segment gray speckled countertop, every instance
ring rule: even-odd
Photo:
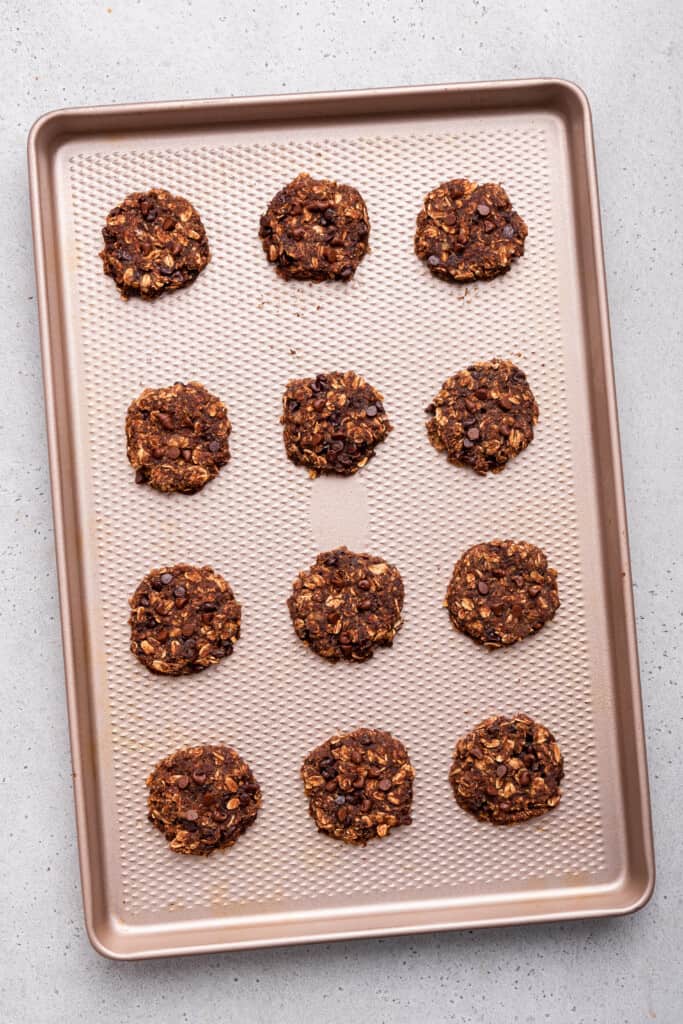
[[[683,893],[679,796],[683,789],[681,667],[683,488],[681,310],[681,148],[683,8],[677,0],[648,5],[634,0],[523,0],[516,4],[481,0],[317,0],[254,4],[232,0],[13,3],[0,3],[0,67],[4,272],[0,279],[4,362],[1,380],[0,510],[4,599],[2,603],[3,712],[0,723],[3,842],[0,846],[0,1020],[9,1024],[56,1022],[200,1022],[216,1019],[267,1024],[300,1020],[487,1024],[679,1022],[683,1019]],[[568,77],[582,85],[593,104],[653,800],[658,881],[652,902],[634,917],[593,922],[423,936],[133,964],[106,962],[91,949],[83,928],[72,803],[25,160],[26,135],[33,121],[48,109],[70,105],[538,76]]]

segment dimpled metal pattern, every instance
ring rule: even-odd
[[[584,597],[584,582],[599,557],[588,534],[578,529],[577,506],[589,482],[588,401],[573,383],[580,340],[568,322],[563,280],[571,249],[565,237],[568,183],[552,117],[519,117],[454,125],[318,132],[263,130],[255,138],[223,132],[209,145],[110,142],[69,157],[72,205],[65,230],[73,242],[78,410],[91,472],[84,499],[89,502],[100,685],[97,711],[102,783],[115,793],[104,827],[118,867],[111,882],[115,912],[130,923],[330,906],[364,905],[389,900],[488,896],[608,878],[611,870],[599,794],[609,792],[608,759],[594,739],[595,669],[604,635]],[[308,814],[298,770],[305,755],[332,733],[362,725],[389,730],[406,744],[416,771],[412,825],[361,850],[319,836]],[[406,588],[405,623],[393,645],[364,664],[325,664],[296,639],[285,605],[293,579],[325,547],[342,544],[383,556],[400,568]],[[567,768],[560,808],[540,820],[505,830],[478,823],[457,808],[447,779],[456,738],[489,714],[524,711],[553,729]],[[129,652],[128,597],[151,567],[177,562],[211,565],[228,579],[243,607],[242,634],[232,657],[191,679],[153,677]],[[222,742],[234,746],[249,762],[264,792],[258,822],[232,849],[205,859],[178,857],[146,819],[145,777],[161,758],[179,747]],[[453,564],[466,547],[494,536],[528,540],[542,547],[559,574],[560,611],[540,634],[507,650],[488,652],[454,630],[442,605]],[[427,441],[424,410],[447,376],[470,362],[494,357],[510,359],[526,371],[541,409],[535,441],[499,475],[486,478],[449,464]],[[127,406],[143,388],[159,386],[196,379],[227,403],[233,426],[230,464],[194,497],[161,494],[134,484],[125,449],[124,423]],[[371,221],[371,250],[348,285],[283,282],[265,260],[258,236],[259,219],[273,193],[301,171],[354,184],[366,199]],[[153,302],[121,301],[98,256],[105,215],[125,194],[156,185],[184,195],[196,206],[207,230],[213,260],[191,287]],[[457,176],[502,182],[530,229],[525,255],[506,276],[467,289],[435,279],[413,253],[414,220],[425,193],[441,181]],[[286,459],[279,420],[282,389],[289,378],[350,367],[381,389],[394,430],[369,465],[351,480],[312,479]]]

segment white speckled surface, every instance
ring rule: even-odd
[[[2,191],[5,202],[5,267],[0,294],[5,343],[1,393],[0,499],[5,598],[1,606],[4,713],[0,725],[3,843],[0,852],[0,947],[0,1019],[8,1024],[91,1021],[203,1022],[216,1018],[259,1024],[308,1020],[414,1023],[421,1015],[430,1021],[481,1024],[497,1021],[618,1024],[653,1021],[678,1024],[683,1016],[680,812],[672,796],[683,788],[679,754],[683,710],[680,691],[681,553],[681,320],[679,193],[683,16],[678,0],[664,0],[652,14],[639,3],[541,2],[513,4],[427,0],[285,3],[115,3],[43,3],[39,5],[0,4]],[[651,904],[633,919],[441,935],[137,964],[106,963],[92,951],[84,934],[75,846],[45,443],[24,150],[28,128],[40,113],[66,105],[542,75],[573,78],[589,93],[595,125],[652,787],[659,883]]]

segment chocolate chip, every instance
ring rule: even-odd
[[[389,778],[384,778],[380,779],[378,783],[378,789],[384,792],[388,792],[392,787],[392,782]]]
[[[358,582],[358,588],[363,591],[367,591],[371,589],[371,584],[369,580],[365,578],[361,578]]]
[[[476,427],[472,427],[467,430],[467,437],[472,441],[477,441],[480,437],[480,430]]]
[[[481,580],[477,584],[477,588],[479,593],[484,596],[489,593],[489,587],[485,581]]]
[[[186,821],[195,822],[198,820],[199,815],[197,810],[193,809],[188,809],[182,816]]]
[[[375,404],[371,404],[366,407],[365,412],[368,417],[372,418],[376,416],[378,412],[377,406]]]
[[[474,443],[466,437],[463,441],[462,444],[464,449],[471,449],[474,447]]]
[[[507,773],[507,769],[506,765],[502,764],[498,764],[496,768],[496,774],[498,778],[503,778]]]
[[[480,203],[477,207],[477,211],[482,217],[486,217],[490,212],[490,207],[485,203]]]
[[[441,262],[438,256],[434,255],[430,255],[427,259],[428,265],[434,267],[438,266]]]
[[[210,452],[215,453],[219,451],[220,447],[220,442],[217,440],[212,440],[208,446]]]
[[[160,575],[160,581],[163,585],[167,585],[171,583],[173,579],[172,573],[167,572]]]
[[[502,228],[502,233],[503,237],[507,238],[511,238],[515,235],[514,229],[511,224],[507,224]]]
[[[180,455],[180,449],[174,446],[169,446],[166,450],[166,457],[172,461],[178,459]]]
[[[434,403],[430,403],[424,410],[427,415],[434,415],[436,411],[436,407]]]
[[[526,770],[522,770],[519,775],[519,781],[520,785],[524,786],[528,786],[531,780],[530,772]]]
[[[192,778],[195,783],[199,785],[203,785],[206,782],[207,776],[204,772],[195,771],[192,775]]]
[[[189,779],[187,775],[180,775],[176,781],[178,788],[182,790],[187,788],[189,784]]]
[[[218,605],[214,602],[204,602],[201,606],[201,611],[205,613],[211,613],[217,611]]]

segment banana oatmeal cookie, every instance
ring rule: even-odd
[[[370,226],[365,202],[356,188],[327,180],[315,180],[307,174],[301,174],[274,196],[260,222],[260,235],[265,253],[282,277],[318,281],[337,279],[346,281],[351,278],[367,251]]]
[[[207,855],[217,849],[229,847],[255,822],[261,803],[261,792],[249,766],[234,749],[221,745],[202,745],[177,751],[161,761],[147,779],[149,820],[163,833],[173,851],[184,854]]]
[[[556,570],[548,567],[546,554],[532,544],[507,540],[495,540],[473,546],[464,553],[455,565],[445,602],[454,626],[480,643],[490,647],[499,647],[512,644],[536,632],[553,617],[559,605]]]
[[[281,419],[287,456],[296,464],[308,467],[310,476],[314,477],[323,472],[349,476],[365,465],[374,453],[375,446],[387,437],[392,428],[384,409],[383,396],[355,372],[319,374],[314,378],[292,380],[287,384],[283,398],[283,413]]]
[[[131,651],[152,672],[174,676],[199,672],[230,654],[240,635],[241,608],[228,582],[211,568],[181,564],[154,570],[143,579],[130,599]]]
[[[463,809],[481,820],[497,824],[511,824],[542,815],[558,805],[561,798],[560,783],[563,777],[563,759],[558,745],[550,731],[524,714],[519,714],[511,717],[495,716],[487,719],[458,741],[449,775],[457,803]]]
[[[490,279],[509,270],[512,260],[524,254],[524,241],[528,233],[526,224],[512,208],[506,191],[498,184],[480,184],[464,179],[456,179],[442,184],[427,194],[417,218],[415,241],[415,254],[427,264],[433,274],[459,282],[468,282],[477,279]]]
[[[342,659],[360,661],[370,658],[376,647],[390,646],[401,625],[404,590],[401,577],[397,569],[380,558],[365,554],[356,554],[343,547],[319,554],[312,568],[300,573],[294,583],[288,606],[296,634],[318,654],[332,660]]]
[[[414,772],[404,745],[388,732],[371,729],[359,729],[353,732],[333,736],[306,756],[301,770],[305,793],[309,800],[309,811],[320,831],[350,844],[363,845],[370,839],[387,836],[391,828],[411,823],[412,784]]]
[[[124,299],[136,294],[145,299],[154,299],[166,291],[173,291],[190,284],[206,266],[211,257],[204,227],[198,213],[186,199],[156,188],[149,191],[132,193],[108,214],[103,232],[104,248],[101,253],[105,273],[113,278]]]
[[[158,389],[145,389],[129,408],[126,420],[127,452],[130,463],[136,471],[136,483],[145,483],[162,492],[195,493],[216,476],[230,458],[229,441],[231,425],[225,405],[197,381]]]
[[[430,418],[426,425],[430,441],[436,449],[446,451],[449,462],[471,466],[477,473],[500,472],[508,461],[529,445],[534,435],[534,425],[538,419],[538,407],[524,373],[513,364],[504,360],[493,360],[489,362],[476,363],[448,378],[426,411]]]

